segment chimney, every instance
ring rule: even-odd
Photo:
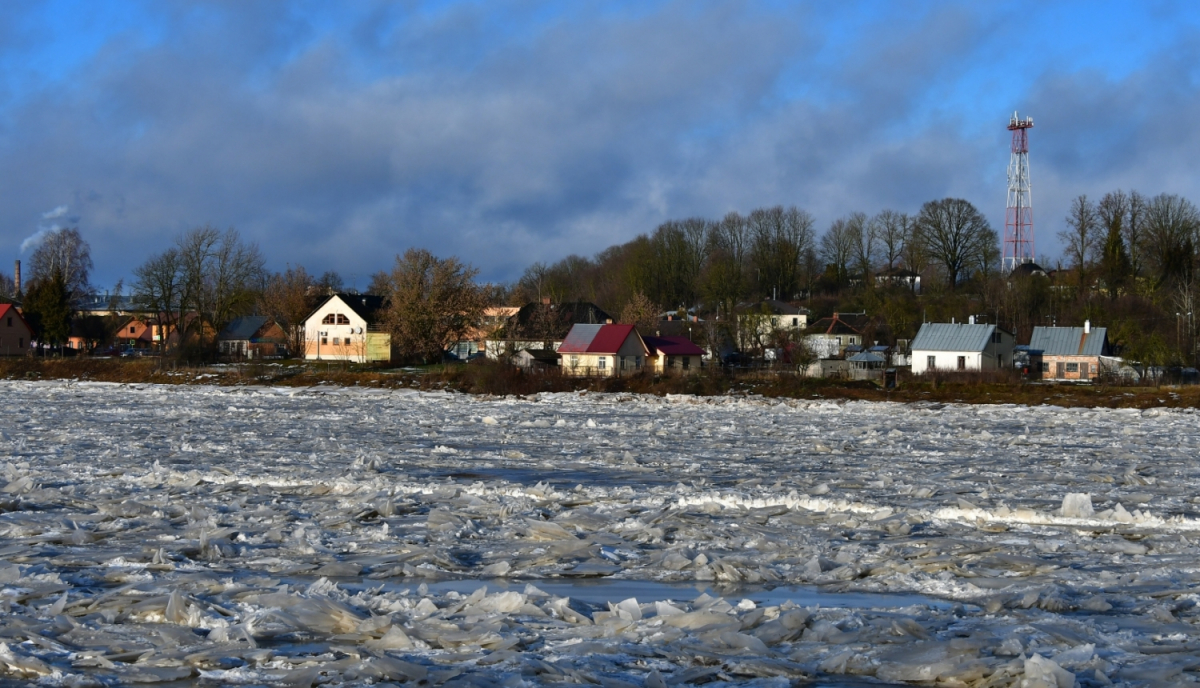
[[[969,319],[969,324],[974,325],[975,323],[975,316],[970,314]]]
[[[1085,320],[1084,327],[1084,334],[1090,334],[1090,320]]]
[[[551,301],[550,297],[542,297],[541,301],[543,305],[550,305]]]
[[[15,294],[20,296],[22,287],[21,272],[21,263],[19,259],[15,261],[14,282]]]

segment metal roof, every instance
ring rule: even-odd
[[[995,329],[995,325],[985,324],[941,323],[924,323],[910,347],[911,351],[981,351],[986,348]]]
[[[271,320],[267,316],[245,316],[232,321],[225,326],[218,336],[218,340],[231,340],[235,341],[246,340],[252,340],[257,333]]]
[[[1083,327],[1039,327],[1034,328],[1029,347],[1042,350],[1044,355],[1070,355],[1099,356],[1105,354],[1106,328],[1100,327],[1091,328],[1090,333],[1085,334]]]
[[[862,352],[847,359],[848,362],[860,363],[885,363],[886,359],[876,353],[866,352]]]
[[[601,325],[575,324],[557,351],[561,353],[603,353],[616,354],[630,336],[638,336],[633,325],[625,324],[607,324]]]
[[[685,337],[669,337],[647,336],[643,340],[652,353],[656,351],[660,354],[669,355],[705,355],[703,350]]]
[[[574,324],[570,330],[558,350],[565,353],[586,353],[593,340],[599,332],[603,325],[597,324]]]

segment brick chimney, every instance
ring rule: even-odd
[[[551,297],[543,297],[541,301],[543,305],[550,305],[551,301]]]
[[[15,260],[14,281],[15,295],[20,295],[22,286],[21,271],[21,263],[19,259]]]

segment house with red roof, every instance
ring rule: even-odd
[[[631,374],[642,370],[651,352],[633,325],[619,324],[575,324],[557,350],[561,357],[561,372],[566,375],[589,376],[618,376]]]
[[[691,373],[700,371],[702,358],[706,352],[686,337],[680,336],[647,336],[642,338],[649,351],[648,364],[655,373]]]
[[[32,338],[32,330],[18,309],[12,304],[0,304],[0,355],[9,356],[19,356],[28,355],[30,351],[30,342]]]

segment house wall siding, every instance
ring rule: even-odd
[[[391,361],[390,334],[369,331],[367,322],[339,298],[333,297],[326,302],[305,321],[305,358],[309,360],[325,360],[358,362]],[[329,314],[346,316],[348,323],[323,323],[324,318]],[[321,332],[327,333],[322,337]]]

